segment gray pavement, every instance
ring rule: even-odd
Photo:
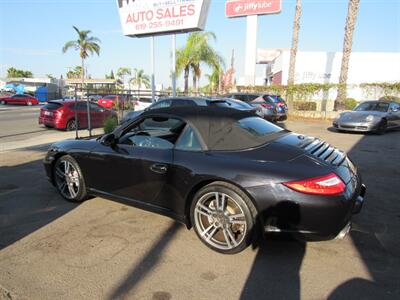
[[[52,129],[48,129],[43,126],[38,124],[38,119],[41,105],[31,107],[16,105],[0,105],[0,152],[50,143],[60,140],[70,138],[75,138],[75,132],[68,132]],[[88,130],[80,130],[78,134],[81,137],[88,136]],[[92,134],[100,134],[104,131],[100,128],[98,128],[93,130]]]
[[[354,218],[355,225],[349,236],[343,240],[304,243],[282,238],[268,238],[256,249],[249,249],[237,255],[226,256],[212,252],[199,241],[193,232],[165,217],[140,210],[126,204],[95,198],[78,205],[64,201],[46,180],[41,162],[46,148],[41,145],[21,147],[17,150],[1,152],[0,169],[0,299],[237,299],[400,299],[400,203],[398,193],[400,173],[400,131],[391,132],[383,136],[352,134],[341,134],[327,130],[329,123],[317,121],[309,122],[286,122],[288,128],[301,133],[318,136],[347,151],[359,167],[368,188],[366,202],[361,214]]]

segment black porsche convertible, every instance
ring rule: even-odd
[[[68,140],[56,143],[51,146],[44,160],[47,176],[66,200],[80,202],[93,195],[131,203],[137,207],[171,217],[193,228],[201,241],[214,250],[229,254],[240,252],[253,242],[260,232],[289,232],[305,239],[330,239],[348,232],[352,215],[359,212],[363,203],[365,188],[355,166],[345,153],[319,139],[293,133],[283,129],[251,113],[227,108],[192,107],[177,107],[151,110],[120,126],[113,132],[96,139],[84,140]]]

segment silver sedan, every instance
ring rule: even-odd
[[[333,127],[340,131],[369,132],[375,132],[379,134],[385,133],[387,129],[395,128],[400,126],[400,104],[395,102],[383,101],[367,101],[360,104],[352,111],[341,113],[340,116],[333,121]]]

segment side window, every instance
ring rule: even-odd
[[[160,101],[149,107],[149,109],[152,109],[165,108],[170,106],[171,102],[170,100],[163,100],[161,101]]]
[[[98,112],[103,111],[103,109],[99,106],[93,103],[90,103],[90,107],[91,111]]]
[[[170,106],[174,107],[191,106],[197,106],[195,102],[191,100],[186,100],[181,99],[173,101],[172,100],[172,105]]]
[[[165,149],[172,149],[186,124],[182,121],[177,119],[161,117],[149,117],[134,125],[125,132],[120,139],[118,143],[122,144],[131,145],[137,147]]]
[[[396,103],[392,103],[390,104],[390,108],[393,112],[394,109],[396,111],[400,109],[400,105]]]
[[[187,127],[182,134],[175,145],[175,149],[179,150],[194,151],[201,151],[202,149],[201,144],[196,134],[190,126],[187,126]]]

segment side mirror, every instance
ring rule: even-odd
[[[113,133],[109,133],[102,136],[100,140],[101,144],[103,144],[105,146],[109,146],[109,147],[113,146],[117,144],[117,140],[114,134]]]

